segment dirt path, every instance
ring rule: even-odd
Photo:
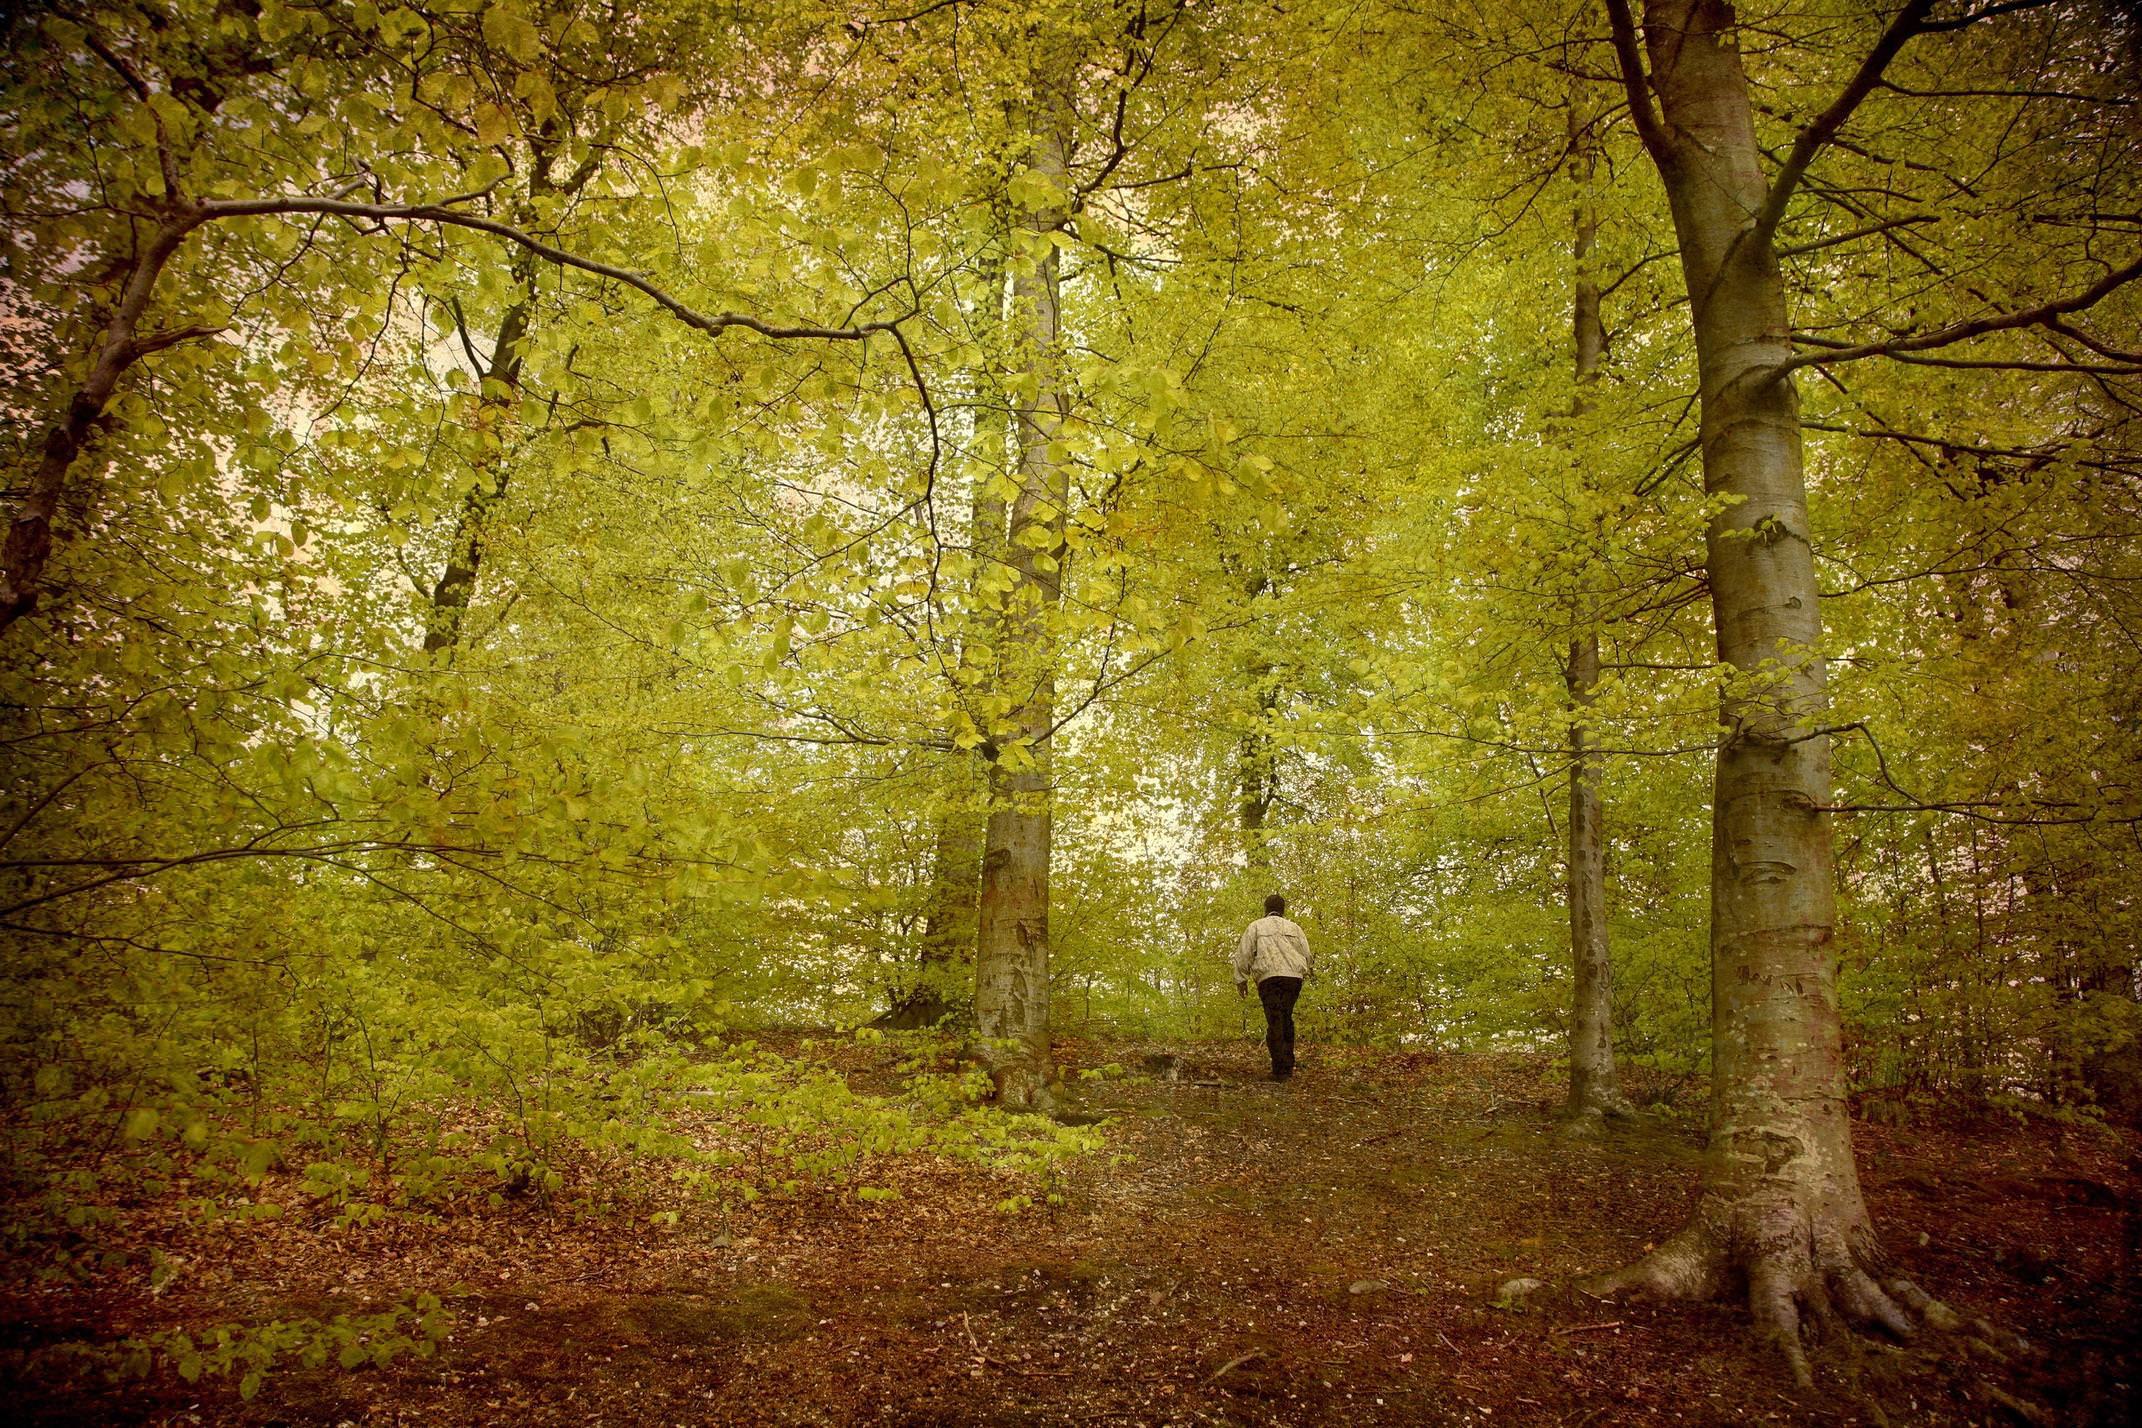
[[[1693,1190],[1697,1145],[1690,1126],[1660,1117],[1598,1144],[1570,1144],[1541,1112],[1545,1084],[1537,1062],[1313,1052],[1291,1085],[1257,1079],[1257,1046],[1193,1051],[1175,1081],[1103,1082],[1092,1099],[1120,1113],[1110,1155],[1077,1170],[1058,1209],[1000,1214],[1001,1183],[956,1165],[909,1165],[890,1204],[829,1192],[656,1228],[533,1214],[315,1233],[263,1264],[235,1240],[220,1258],[206,1245],[181,1289],[162,1299],[13,1290],[2,1367],[29,1374],[18,1391],[41,1421],[285,1424],[1322,1424],[1856,1422],[2011,1422],[2041,1404],[2061,1423],[2126,1422],[2137,1368],[2132,1151],[2094,1133],[2073,1138],[2062,1160],[2046,1131],[1859,1128],[1862,1162],[1878,1222],[1903,1269],[1942,1297],[2034,1336],[2035,1355],[2001,1368],[1947,1346],[1832,1345],[1819,1353],[1815,1393],[1796,1395],[1732,1309],[1557,1302],[1522,1316],[1491,1307],[1493,1286],[1517,1274],[1557,1281],[1632,1257],[1679,1221]],[[220,1387],[161,1380],[112,1390],[59,1380],[42,1345],[166,1322],[343,1308],[456,1282],[459,1325],[440,1357],[372,1371],[277,1374],[250,1405]],[[1073,1062],[1132,1059],[1139,1048],[1071,1046]]]

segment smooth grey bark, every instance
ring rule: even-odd
[[[1014,744],[993,757],[978,914],[975,1004],[978,1036],[1001,1104],[1017,1108],[1052,1108],[1049,1039],[1050,955],[1048,918],[1052,823],[1052,751],[1058,652],[1053,619],[1060,600],[1070,477],[1055,445],[1068,412],[1061,366],[1058,252],[1052,238],[1068,217],[1061,198],[1021,215],[1022,262],[1013,279],[1013,334],[1024,379],[1015,408],[1019,461],[1004,558],[1015,579],[996,627],[996,678],[1018,701],[1011,721]],[[1027,167],[1061,195],[1068,194],[1071,103],[1067,77],[1055,62],[1043,61],[1036,68]]]
[[[1600,757],[1590,749],[1584,718],[1594,701],[1600,676],[1599,638],[1591,610],[1572,607],[1575,627],[1563,675],[1571,700],[1567,889],[1573,981],[1569,1036],[1570,1086],[1561,1114],[1576,1130],[1593,1131],[1605,1118],[1626,1115],[1630,1109],[1620,1089],[1612,1038],[1611,963],[1606,913],[1602,773]],[[1599,288],[1590,263],[1600,221],[1593,185],[1598,157],[1598,138],[1583,100],[1585,85],[1573,85],[1569,117],[1572,176],[1577,184],[1573,221],[1573,418],[1583,418],[1603,368],[1606,342]]]
[[[1699,365],[1702,458],[1707,491],[1731,498],[1705,534],[1717,653],[1739,675],[1723,696],[1713,798],[1711,951],[1713,995],[1711,1130],[1698,1203],[1685,1227],[1636,1264],[1594,1279],[1589,1288],[1707,1299],[1744,1284],[1755,1321],[1804,1385],[1811,1373],[1800,1335],[1801,1312],[1913,1331],[1904,1303],[1940,1323],[1954,1316],[1904,1280],[1876,1283],[1883,1261],[1856,1175],[1847,1111],[1836,985],[1828,739],[1818,731],[1827,693],[1795,388],[1789,374],[1790,332],[1773,230],[1778,199],[1765,180],[1731,7],[1722,0],[1647,0],[1640,52],[1627,0],[1608,0],[1618,58],[1635,122],[1668,193],[1690,305]]]

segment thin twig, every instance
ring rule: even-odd
[[[1235,1369],[1251,1361],[1267,1357],[1266,1351],[1259,1349],[1253,1349],[1225,1363],[1206,1380],[1207,1384],[1217,1383],[1224,1376]]]
[[[1604,1330],[1617,1329],[1623,1326],[1625,1321],[1614,1320],[1568,1327],[1552,1331],[1550,1337],[1557,1337]]]

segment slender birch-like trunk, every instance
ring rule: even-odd
[[[1594,701],[1600,676],[1600,649],[1594,611],[1582,608],[1581,597],[1572,606],[1575,627],[1564,672],[1571,699],[1567,898],[1571,938],[1573,985],[1569,1031],[1570,1089],[1561,1114],[1575,1129],[1595,1130],[1605,1117],[1625,1115],[1629,1109],[1620,1089],[1612,1039],[1611,964],[1606,913],[1602,773],[1599,756],[1590,750],[1584,718]],[[1574,375],[1573,418],[1581,420],[1589,408],[1589,390],[1599,381],[1604,362],[1606,337],[1592,255],[1599,224],[1594,184],[1599,145],[1581,80],[1572,86],[1569,127],[1575,195],[1573,226],[1573,307]]]
[[[1057,444],[1068,406],[1061,366],[1058,252],[1052,238],[1066,220],[1071,119],[1069,81],[1059,61],[1043,60],[1036,68],[1026,168],[1053,193],[1020,216],[1021,260],[1013,280],[1013,332],[1020,373],[1015,411],[1020,463],[1004,558],[1015,578],[997,629],[997,678],[1017,702],[1010,742],[990,764],[990,807],[982,866],[976,958],[976,1027],[1002,1104],[1019,1108],[1050,1109],[1049,996],[1049,882],[1052,829],[1052,749],[1058,653],[1054,619],[1060,600],[1069,476]]]
[[[1270,812],[1277,796],[1277,763],[1270,723],[1278,707],[1280,693],[1275,670],[1269,662],[1257,661],[1248,670],[1258,689],[1257,727],[1243,737],[1238,753],[1240,827],[1244,839],[1248,866],[1258,873],[1269,869],[1271,862]]]
[[[1593,700],[1599,676],[1599,648],[1596,632],[1586,631],[1571,642],[1566,679],[1576,712],[1569,735],[1571,756],[1568,843],[1568,907],[1572,944],[1573,986],[1569,1040],[1571,1086],[1561,1114],[1578,1128],[1596,1128],[1601,1119],[1628,1114],[1629,1107],[1620,1090],[1612,1039],[1611,962],[1605,911],[1605,854],[1599,756],[1591,750],[1581,716]]]

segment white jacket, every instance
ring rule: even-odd
[[[1314,977],[1314,960],[1305,935],[1299,926],[1283,916],[1269,915],[1256,920],[1246,930],[1233,962],[1236,984],[1241,987],[1251,980],[1261,981],[1268,977],[1285,976],[1307,979]]]

